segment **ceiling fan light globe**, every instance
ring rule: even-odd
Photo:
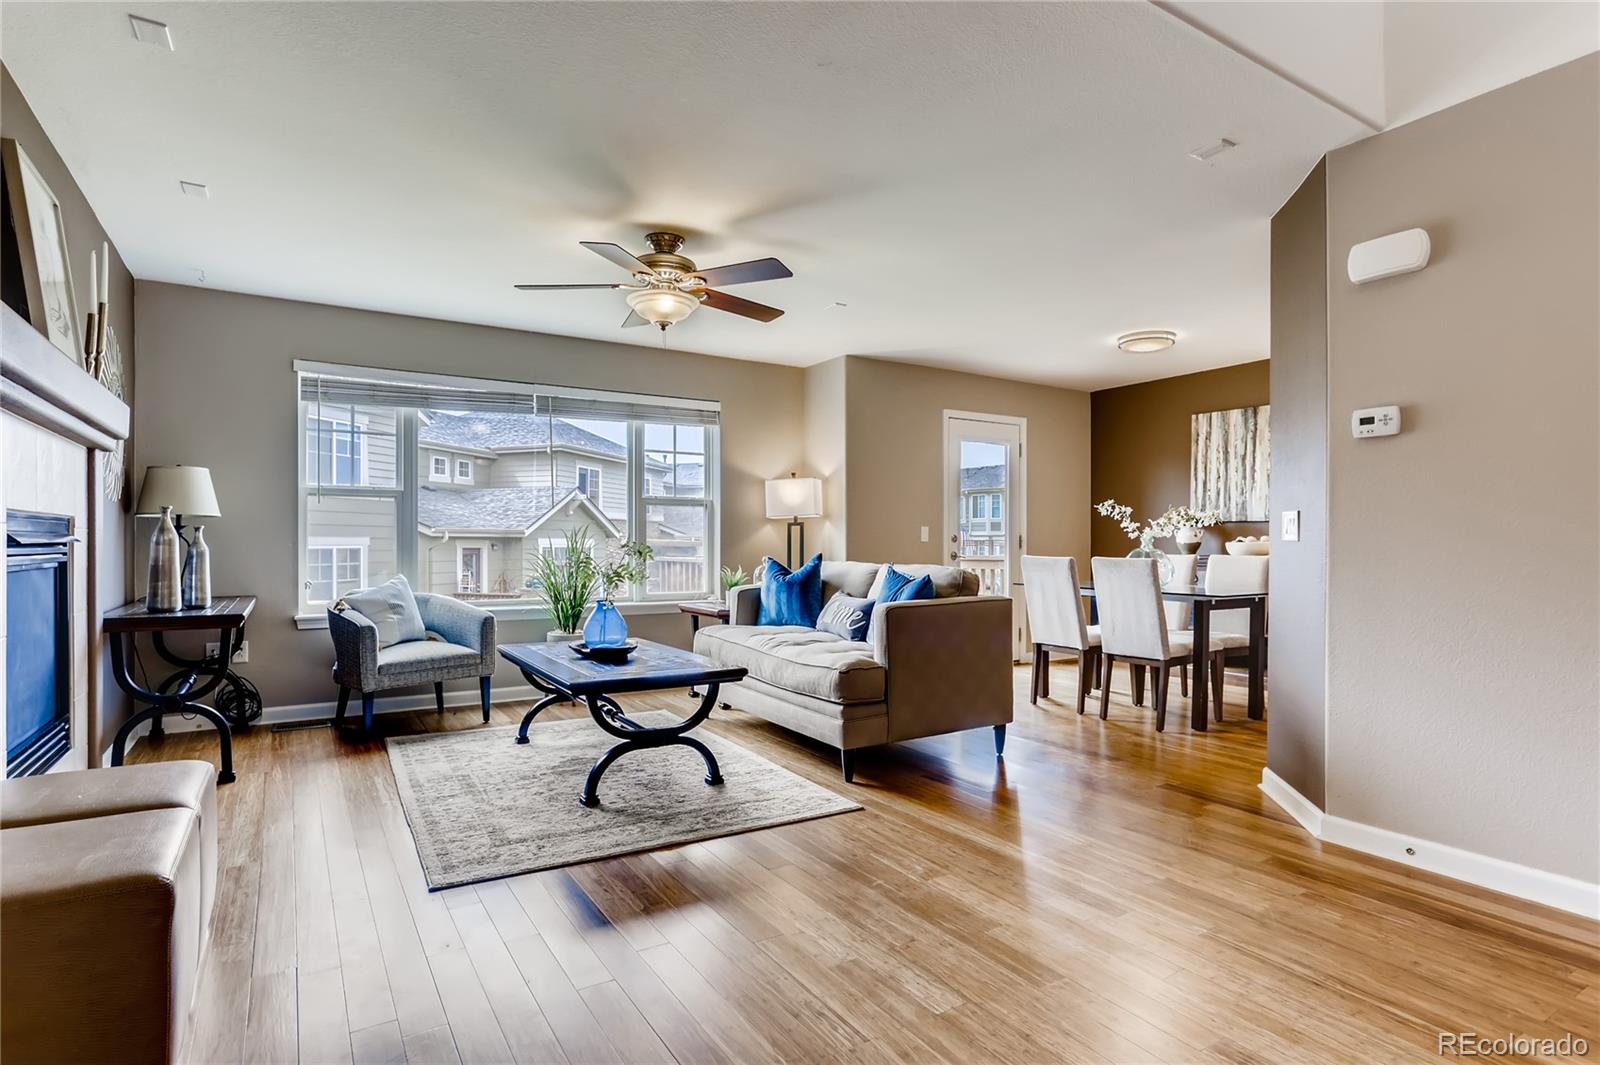
[[[667,288],[648,288],[627,293],[626,301],[634,312],[652,324],[664,327],[680,322],[689,316],[700,304],[697,298],[680,290]]]

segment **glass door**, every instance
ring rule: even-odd
[[[1012,597],[1013,582],[1020,578],[1020,557],[1025,538],[1025,482],[1023,462],[1025,427],[1024,419],[946,411],[945,416],[945,520],[944,555],[948,562],[978,574],[981,594]],[[1021,654],[1022,636],[1019,624],[1013,624],[1014,654]],[[1020,618],[1020,604],[1013,611]]]

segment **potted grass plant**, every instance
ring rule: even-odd
[[[548,642],[574,642],[581,638],[583,616],[599,585],[599,572],[594,558],[592,540],[583,529],[574,529],[567,532],[561,553],[537,554],[534,560],[534,576],[540,595],[550,614],[553,629],[545,635]]]

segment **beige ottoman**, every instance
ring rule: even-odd
[[[187,760],[102,769],[54,773],[0,782],[0,830],[157,809],[190,809],[199,820],[198,836],[201,849],[201,943],[205,942],[214,898],[218,868],[218,837],[215,768],[205,761]]]
[[[199,819],[189,807],[141,811],[0,830],[0,1056],[8,1063],[100,1062],[165,1063],[176,1061],[185,1040],[201,956],[202,860]]]

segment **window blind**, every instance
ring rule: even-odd
[[[459,411],[532,413],[537,399],[537,386],[512,382],[499,382],[452,376],[343,366],[297,361],[294,366],[300,377],[300,398],[308,402],[332,405],[360,405],[420,408]]]
[[[561,389],[541,392],[537,399],[539,413],[561,418],[583,419],[630,420],[708,426],[719,425],[721,405],[715,401],[667,398],[592,390]]]

